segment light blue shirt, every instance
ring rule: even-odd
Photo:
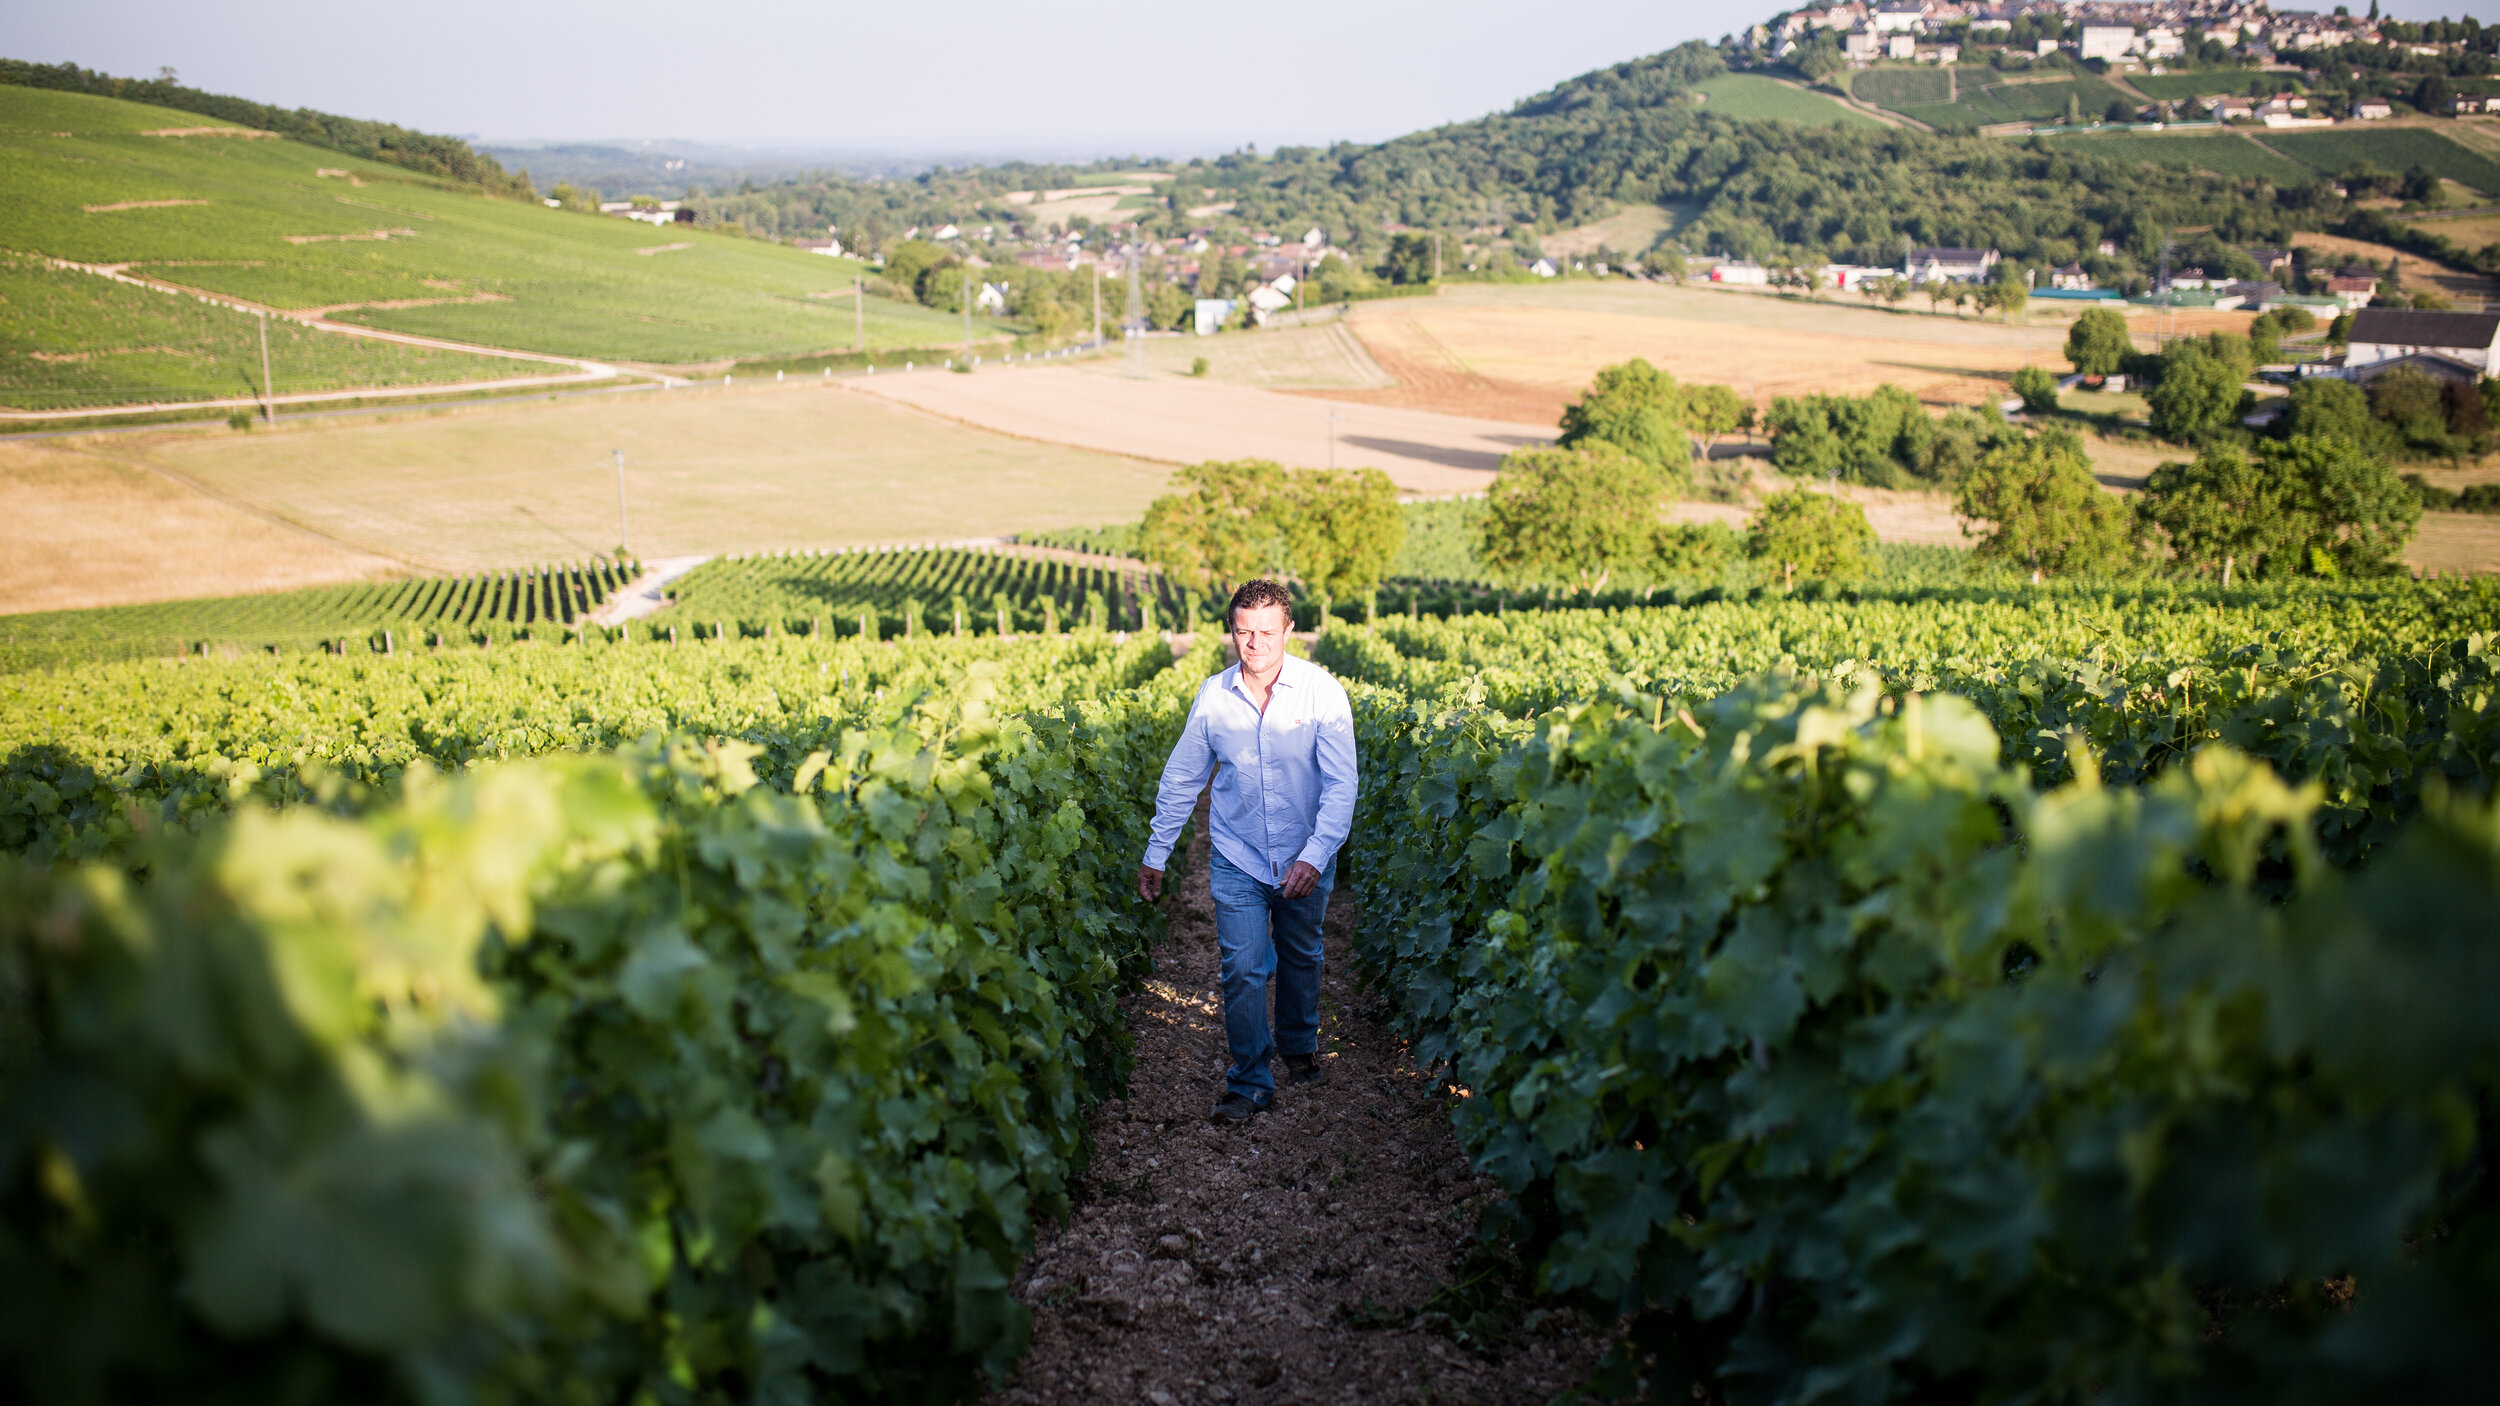
[[[1273,885],[1296,859],[1324,872],[1349,835],[1358,780],[1350,703],[1342,685],[1319,665],[1287,655],[1263,715],[1241,682],[1238,664],[1204,682],[1162,774],[1145,866],[1166,870],[1173,845],[1212,774],[1211,839],[1214,848],[1241,871]]]

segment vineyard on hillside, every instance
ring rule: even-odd
[[[2500,593],[2485,582],[2003,586],[1907,559],[1896,583],[1785,594],[1719,585],[1590,602],[1495,590],[1331,627],[1312,648],[1354,694],[1364,787],[1342,880],[1363,904],[1355,955],[1434,1068],[1474,1167],[1512,1193],[1495,1214],[1544,1291],[1626,1331],[1605,1390],[1643,1376],[1662,1400],[2472,1400],[2491,1384],[2471,1327],[2500,1293],[2492,1108],[2500,1092],[2500,809]],[[688,576],[666,618],[740,620],[739,628],[553,632],[476,647],[144,660],[0,676],[0,1127],[0,1265],[29,1308],[0,1326],[0,1358],[47,1399],[140,1382],[264,1399],[283,1384],[352,1382],[379,1400],[537,1398],[559,1376],[598,1399],[954,1399],[1013,1370],[1029,1315],[1008,1289],[1040,1219],[1064,1214],[1088,1162],[1086,1110],[1126,1076],[1117,1000],[1147,974],[1160,918],[1127,896],[1156,775],[1215,644],[1182,659],[1119,610],[1166,606],[1150,581],[1022,555],[922,552],[741,558]],[[971,619],[984,583],[1013,629]]]
[[[637,573],[630,564],[597,562],[453,577],[317,588],[250,596],[0,616],[0,671],[171,655],[258,651],[383,652],[411,648],[490,644],[571,629]]]

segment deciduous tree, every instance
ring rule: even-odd
[[[2236,425],[2242,410],[2244,372],[2232,363],[2214,356],[2195,343],[2183,343],[2164,355],[2158,384],[2146,394],[2150,425],[2155,434],[2174,443],[2193,444]]]
[[[1955,509],[1966,520],[1964,533],[1980,537],[1976,551],[1983,558],[2008,562],[2028,569],[2035,580],[2045,575],[2122,575],[2138,568],[2140,555],[2129,510],[2117,497],[2102,490],[2093,476],[2080,440],[2068,430],[2052,429],[2048,433],[1994,449],[1965,479]]]
[[[2094,308],[2082,313],[2070,330],[2066,343],[2066,356],[2079,374],[2105,377],[2122,369],[2133,354],[2134,348],[2124,317],[2112,309]]]
[[[1747,557],[1767,563],[1780,574],[1783,589],[1792,589],[1796,576],[1845,579],[1861,574],[1869,563],[1876,538],[1861,505],[1833,494],[1797,488],[1769,495],[1748,525],[1744,546]]]
[[[1561,419],[1559,445],[1568,449],[1604,443],[1652,464],[1668,475],[1679,492],[1688,480],[1693,444],[1685,432],[1686,392],[1672,377],[1641,358],[1601,368],[1580,400],[1566,407]]]
[[[1480,529],[1479,559],[1500,577],[1521,584],[1563,584],[1594,593],[1619,573],[1638,570],[1654,546],[1654,532],[1670,481],[1660,465],[1601,440],[1573,448],[1527,448],[1510,453],[1490,490]]]
[[[2211,444],[2191,462],[2162,463],[2148,479],[2140,510],[2143,518],[2165,536],[2178,566],[2193,573],[2218,573],[2227,585],[2234,574],[2244,577],[2287,574],[2305,567],[2308,543],[2316,530],[2299,487],[2253,463],[2236,444]]]
[[[2024,411],[2036,415],[2055,413],[2059,406],[2058,378],[2044,367],[2027,366],[2014,373],[2011,389],[2022,399]]]

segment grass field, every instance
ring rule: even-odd
[[[1953,101],[1953,79],[1947,72],[1937,67],[1922,66],[1909,68],[1877,68],[1857,73],[1849,86],[1852,95],[1863,101],[1896,110],[1905,110],[1910,105],[1941,105]]]
[[[668,364],[846,348],[854,335],[849,289],[860,265],[731,235],[637,223],[484,196],[399,169],[281,140],[145,134],[199,126],[196,116],[90,96],[0,86],[1,248],[118,265],[176,283],[296,310],[316,309],[372,326],[524,350]],[[918,346],[950,340],[956,320],[914,305],[869,299],[866,332],[871,346]]]
[[[2141,161],[2207,171],[2228,177],[2262,177],[2284,185],[2305,181],[2317,173],[2313,169],[2258,144],[2242,133],[2226,130],[2179,132],[2121,132],[2062,134],[2052,139],[2057,150],[2075,149],[2096,156]]]
[[[2086,120],[2099,117],[2113,100],[2134,102],[2106,81],[2086,75],[2040,81],[2012,80],[1987,69],[1966,68],[1955,70],[1960,100],[1951,104],[1935,103],[1913,104],[1898,109],[1943,131],[1971,131],[1987,125],[2020,121],[2052,121],[2064,118],[2069,96],[2073,96]]]
[[[306,531],[306,546],[337,568],[340,544],[394,559],[401,571],[454,573],[584,558],[616,547],[619,537],[612,448],[625,451],[631,548],[646,559],[736,551],[946,540],[1133,517],[1163,487],[1169,468],[985,433],[831,387],[809,385],[736,391],[686,390],[304,424],[245,434],[191,430],[86,441],[50,454],[164,473]],[[193,569],[191,547],[158,542],[159,574],[176,582]],[[12,522],[0,522],[0,559],[47,549]],[[213,593],[214,589],[120,596],[124,600]],[[335,579],[372,574],[376,563],[359,562]],[[32,607],[0,596],[0,612]]]
[[[2500,242],[2500,214],[2488,214],[2449,219],[2413,221],[2414,226],[2422,231],[2443,236],[2462,248],[2478,250],[2494,242]]]
[[[2285,91],[2304,92],[2306,88],[2297,75],[2241,69],[2219,69],[2195,73],[2129,74],[2126,80],[2130,86],[2155,100],[2179,101],[2194,97],[2225,94],[2252,95],[2260,88],[2267,95]]]
[[[60,270],[35,258],[0,254],[0,407],[35,409],[252,396],[262,392],[260,320],[217,303],[132,286],[81,272]],[[545,365],[343,335],[276,318],[267,326],[271,378],[281,393],[483,380],[547,370]]]
[[[2500,195],[2500,162],[2458,143],[2437,129],[2417,126],[2266,132],[2259,140],[2326,175],[2366,162],[2383,170],[2401,172],[2419,163],[2438,175],[2491,195]]]
[[[1706,110],[1733,118],[1749,120],[1782,120],[1811,125],[1857,125],[1877,127],[1882,123],[1829,97],[1759,75],[1730,73],[1711,78],[1694,86],[1707,95]]]
[[[1603,246],[1629,256],[1646,252],[1677,224],[1677,213],[1661,205],[1631,205],[1606,218],[1542,237],[1539,243],[1546,254],[1560,256],[1586,255]]]

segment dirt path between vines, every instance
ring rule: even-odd
[[[1341,887],[1327,915],[1321,1038],[1325,1083],[1279,1090],[1275,1107],[1238,1130],[1211,1127],[1206,1116],[1223,1089],[1225,1047],[1202,816],[1190,855],[1166,902],[1172,928],[1145,988],[1126,1005],[1139,1056],[1129,1099],[1106,1103],[1093,1117],[1097,1159],[1070,1224],[1045,1230],[1016,1287],[1036,1315],[1033,1343],[1013,1383],[990,1397],[991,1406],[1071,1406],[1078,1402],[1239,1403],[1413,1402],[1544,1403],[1582,1379],[1603,1345],[1559,1315],[1491,1359],[1406,1324],[1449,1275],[1494,1187],[1470,1174],[1431,1082],[1414,1072],[1373,998],[1356,993],[1348,961],[1353,904]]]

